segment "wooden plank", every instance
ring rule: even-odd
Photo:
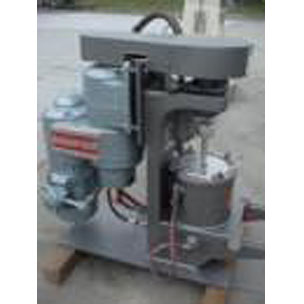
[[[64,282],[69,276],[72,272],[75,267],[81,260],[85,255],[77,250],[71,248],[60,246],[56,246],[49,252],[42,266],[42,271],[46,279],[50,282],[58,285]]]
[[[200,302],[200,304],[225,304],[226,302],[226,290],[221,288],[209,287],[207,287],[204,293]]]

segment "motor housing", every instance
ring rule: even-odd
[[[103,187],[125,187],[131,185],[135,178],[135,168],[141,159],[143,146],[136,141],[136,132],[132,123],[132,114],[129,72],[128,65],[124,64],[120,67],[104,67],[97,65],[90,66],[83,72],[83,86],[81,94],[73,94],[57,98],[51,108],[44,115],[43,121],[50,169],[46,183],[42,188],[43,196],[47,206],[58,214],[63,220],[71,222],[83,222],[91,218],[96,213],[98,193]]]

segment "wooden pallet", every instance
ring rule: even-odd
[[[199,304],[225,304],[226,302],[226,293],[225,289],[211,287],[207,287],[205,291],[202,296]]]
[[[62,246],[55,246],[48,254],[42,266],[42,271],[47,281],[54,284],[59,285],[63,283],[70,275],[79,262],[85,257],[85,254],[81,252],[74,249]]]
[[[77,265],[80,262],[88,255],[72,248],[61,246],[55,246],[48,254],[44,261],[42,265],[42,271],[46,280],[51,283],[58,285],[62,285],[66,279],[70,276]],[[204,291],[200,300],[199,304],[224,304],[226,296],[225,290],[212,287],[206,287],[205,291]]]

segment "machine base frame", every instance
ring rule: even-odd
[[[90,222],[80,226],[73,226],[64,234],[60,244],[68,246],[78,250],[116,261],[168,275],[169,274],[176,278],[183,279],[203,285],[210,285],[228,289],[238,289],[246,292],[253,293],[260,297],[264,297],[264,285],[262,281],[258,279],[260,277],[254,274],[249,276],[245,266],[251,263],[255,263],[249,268],[257,274],[264,270],[264,262],[257,260],[242,260],[231,263],[214,264],[201,268],[177,262],[173,270],[167,260],[156,259],[151,263],[148,246],[147,231],[147,226],[137,226],[122,222],[114,216],[104,202],[102,202],[102,208]]]

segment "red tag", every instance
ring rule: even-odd
[[[99,137],[93,135],[77,133],[64,130],[57,130],[52,132],[51,139],[51,144],[54,149],[67,152],[71,154],[76,157],[92,160],[98,159],[100,155],[99,144]]]

